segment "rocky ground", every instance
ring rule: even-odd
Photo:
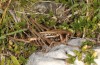
[[[83,49],[87,49],[86,48],[84,45],[83,48],[81,49],[80,47],[82,46],[82,42],[87,41],[85,39],[79,38],[75,38],[77,39],[72,39],[67,43],[70,45],[65,45],[61,44],[56,46],[52,48],[47,52],[46,53],[42,52],[36,52],[34,53],[30,56],[28,61],[26,65],[84,65],[90,61],[90,60],[85,62],[84,59],[84,57],[85,59],[87,55],[84,53],[82,53],[82,59],[79,60],[78,57],[74,51],[75,50],[80,51],[78,52],[82,52],[82,50]],[[100,65],[99,60],[100,62],[100,47],[96,46],[96,47],[91,48],[94,52],[93,51],[92,56],[89,56],[92,58],[94,56],[93,60],[94,61],[89,64],[90,65]],[[73,62],[74,63],[69,63],[68,60],[70,57],[68,55],[74,56],[72,57],[75,58]],[[71,62],[73,59],[70,59]],[[84,50],[87,52],[89,51]]]

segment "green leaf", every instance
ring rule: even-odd
[[[1,2],[6,2],[8,0],[1,0]]]
[[[8,63],[5,65],[11,65],[10,62],[10,60],[8,58],[6,62]]]
[[[14,65],[20,65],[18,61],[15,56],[11,55],[11,59]]]
[[[22,32],[28,30],[26,29],[20,29],[22,30],[18,30],[7,34],[1,36],[0,39],[2,39],[7,38],[5,37],[11,35]]]
[[[73,64],[76,58],[76,57],[73,56],[73,57],[68,58],[67,61],[69,63]]]
[[[5,58],[2,58],[1,62],[0,60],[0,65],[5,65]]]

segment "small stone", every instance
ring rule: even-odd
[[[73,39],[68,42],[68,45],[77,46],[79,47],[83,44],[81,43],[86,41],[86,39],[82,38],[75,38],[77,39]]]

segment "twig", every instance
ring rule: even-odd
[[[9,10],[10,13],[15,21],[15,22],[19,22],[21,20],[18,20],[18,18],[13,10]]]
[[[6,13],[11,2],[11,0],[9,0],[7,6],[4,11],[1,19],[0,20],[0,25],[2,22],[3,18],[5,18]]]

